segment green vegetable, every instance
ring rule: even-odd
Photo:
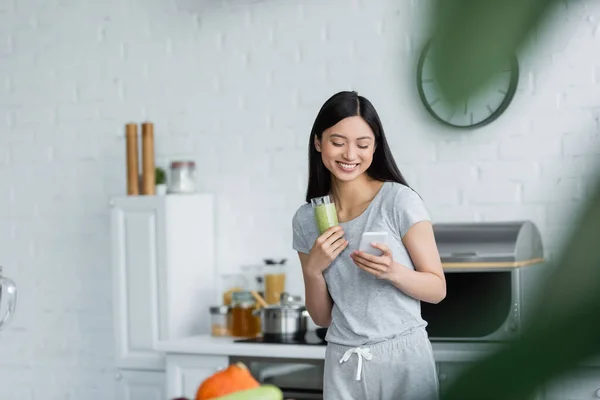
[[[267,384],[257,388],[240,391],[214,399],[215,400],[283,400],[283,394],[279,388],[273,385]]]

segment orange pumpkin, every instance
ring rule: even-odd
[[[240,391],[259,387],[260,383],[254,378],[247,367],[243,363],[240,362],[230,365],[225,369],[217,372],[202,382],[197,391],[195,400],[205,400],[214,399],[229,394]]]

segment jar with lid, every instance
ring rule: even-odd
[[[230,315],[230,307],[226,306],[214,306],[210,308],[211,322],[211,332],[212,336],[219,337],[230,336],[230,323],[229,319]]]
[[[170,166],[170,176],[168,192],[174,194],[188,194],[196,192],[196,182],[195,163],[192,161],[173,161]]]
[[[265,259],[264,276],[264,296],[267,303],[272,305],[280,302],[281,294],[286,291],[286,269],[285,265],[286,259],[282,259],[281,261],[277,261],[270,259]]]
[[[232,292],[231,313],[231,323],[230,332],[231,336],[250,338],[258,336],[261,330],[260,317],[253,314],[254,310],[257,308],[257,304],[251,292],[247,291]]]

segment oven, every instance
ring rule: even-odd
[[[323,400],[323,382],[324,360],[314,359],[272,358],[262,357],[230,356],[229,364],[240,362],[244,363],[250,370],[253,376],[262,384],[271,384],[276,386],[283,392],[283,399],[304,400]]]
[[[505,342],[519,337],[535,305],[537,292],[547,276],[549,268],[543,257],[543,247],[539,229],[530,221],[461,223],[434,223],[434,232],[447,283],[447,294],[445,299],[437,304],[421,303],[422,316],[428,323],[427,330],[431,341]]]

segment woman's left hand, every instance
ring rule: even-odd
[[[386,245],[377,243],[370,244],[384,253],[380,256],[376,256],[359,251],[352,252],[350,256],[358,267],[371,274],[381,279],[389,279],[393,276],[397,269],[398,265],[394,263],[392,254],[390,250]]]

